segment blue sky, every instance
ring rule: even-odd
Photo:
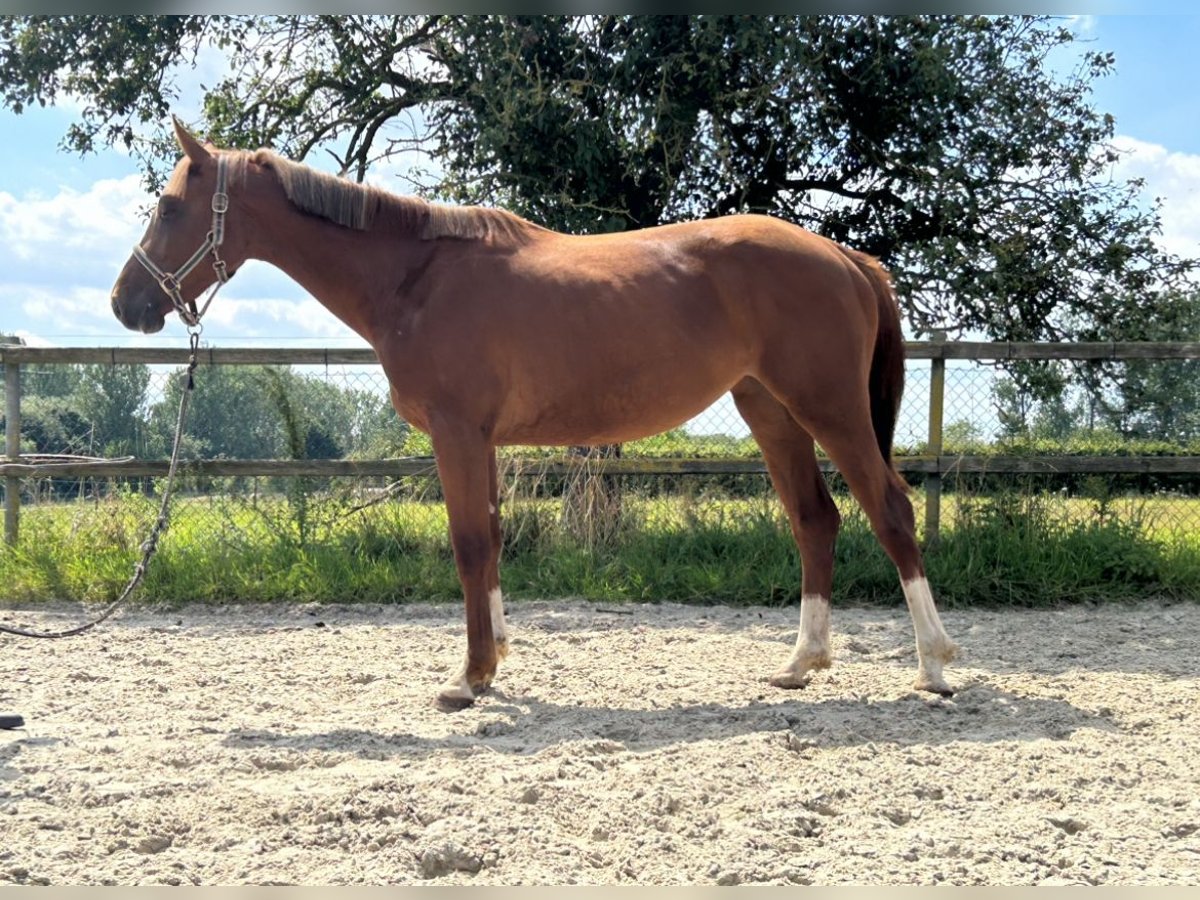
[[[14,332],[36,345],[180,345],[184,329],[173,316],[161,334],[148,337],[126,331],[111,315],[107,299],[111,284],[145,226],[140,212],[151,200],[143,191],[135,162],[120,153],[108,150],[83,158],[59,149],[59,140],[72,119],[71,109],[36,109],[19,116],[0,110],[0,263],[6,275],[0,283],[0,332]],[[1200,15],[1080,16],[1073,25],[1088,47],[1116,53],[1117,73],[1095,84],[1095,104],[1116,117],[1120,146],[1129,152],[1115,174],[1147,179],[1147,195],[1164,201],[1164,245],[1186,255],[1200,255],[1200,91]],[[221,292],[206,321],[205,340],[214,345],[360,346],[362,342],[290,281],[264,264],[251,263]]]
[[[1091,17],[1081,23],[1081,37],[1089,47],[1111,51],[1116,55],[1117,70],[1115,75],[1097,82],[1095,95],[1098,107],[1113,112],[1121,132],[1149,142],[1162,144],[1177,152],[1200,154],[1200,129],[1196,125],[1200,104],[1194,87],[1200,64],[1197,55],[1200,44],[1200,16],[1130,16]]]

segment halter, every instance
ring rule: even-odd
[[[191,328],[197,326],[221,286],[230,279],[225,262],[220,256],[218,250],[224,239],[225,217],[229,207],[229,199],[226,189],[227,174],[225,157],[218,154],[216,184],[211,200],[212,227],[202,244],[182,266],[173,273],[166,273],[154,263],[139,244],[134,246],[133,255],[156,280],[162,289],[170,298],[182,321]],[[214,260],[212,265],[218,280],[199,311],[194,300],[184,301],[181,295],[181,283],[211,251]]]

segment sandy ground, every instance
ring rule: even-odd
[[[27,729],[0,733],[0,884],[636,883],[641,884],[1197,884],[1200,874],[1200,606],[1148,604],[1032,612],[948,612],[943,619],[965,654],[947,673],[960,692],[950,701],[912,692],[916,655],[904,610],[835,609],[835,665],[800,692],[779,692],[764,682],[794,641],[797,610],[664,606],[609,607],[568,601],[509,604],[514,647],[490,695],[466,712],[445,713],[430,698],[465,646],[459,607],[261,606],[133,611],[81,638],[37,642],[0,636],[0,711],[25,715]],[[60,616],[6,609],[3,621],[62,625]]]

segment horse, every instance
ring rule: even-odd
[[[190,327],[198,322],[197,297],[222,285],[246,259],[261,259],[283,271],[372,346],[389,383],[391,403],[402,418],[430,435],[447,509],[451,544],[465,603],[467,658],[435,695],[443,707],[464,708],[489,689],[509,645],[499,574],[501,540],[495,448],[506,445],[602,445],[631,441],[677,427],[729,391],[759,447],[790,524],[801,562],[800,630],[790,656],[767,681],[778,688],[799,688],[832,662],[829,627],[834,545],[841,520],[814,455],[816,441],[838,469],[897,570],[914,627],[918,662],[915,689],[951,695],[942,667],[958,653],[939,618],[916,537],[912,504],[890,455],[904,379],[904,351],[898,305],[888,273],[876,259],[772,216],[735,215],[594,236],[559,234],[501,209],[436,204],[323,173],[267,150],[233,151],[202,143],[174,120],[181,155],[144,233],[111,289],[112,311],[127,328],[157,333],[173,308]]]

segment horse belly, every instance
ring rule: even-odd
[[[618,370],[590,385],[559,384],[563,391],[538,391],[540,401],[535,408],[513,410],[514,416],[497,434],[497,443],[544,445],[588,445],[620,443],[655,435],[679,426],[704,411],[738,380],[740,373],[694,370],[666,372]]]

